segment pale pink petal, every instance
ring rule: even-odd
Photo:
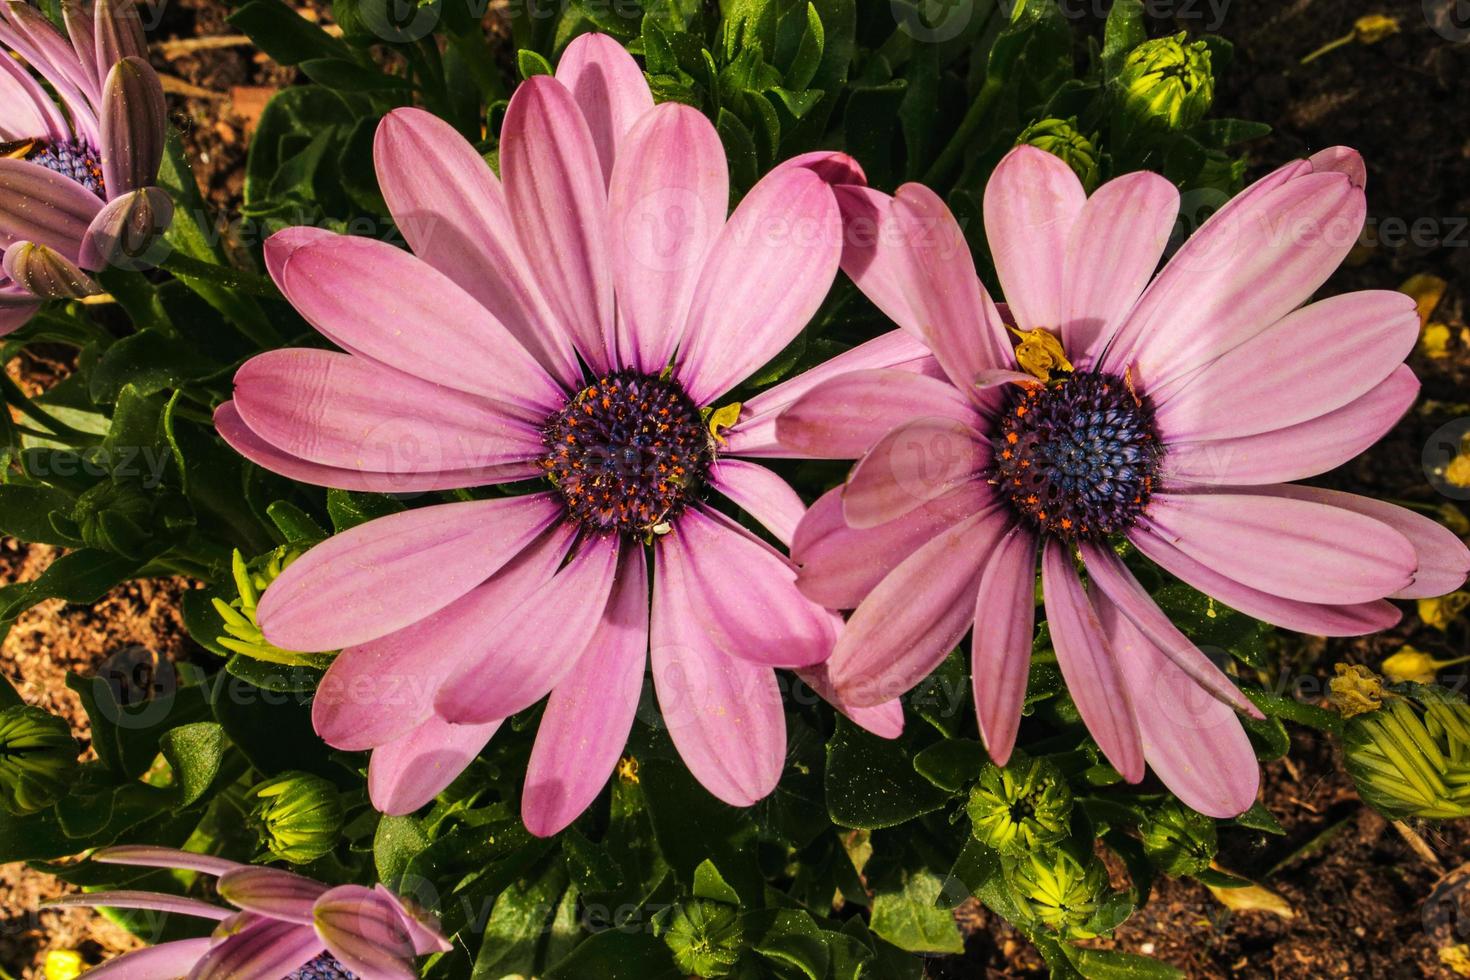
[[[530,832],[540,837],[555,835],[577,818],[600,792],[621,755],[636,715],[647,661],[650,591],[643,548],[626,548],[623,553],[614,589],[595,633],[571,673],[554,688],[543,714],[527,769],[521,804],[522,818]]]
[[[703,406],[732,388],[785,348],[800,333],[826,297],[836,273],[841,251],[841,219],[830,188],[815,173],[804,168],[791,168],[770,172],[745,196],[720,233],[702,269],[676,363],[676,371],[693,401]]]
[[[394,221],[415,254],[447,276],[478,301],[500,322],[561,382],[571,387],[580,379],[581,372],[567,334],[557,326],[537,288],[532,267],[516,238],[501,183],[483,157],[452,126],[422,109],[405,107],[391,111],[380,124],[374,140],[374,159],[379,184]]]
[[[671,533],[658,539],[660,580],[679,590],[682,612],[703,635],[705,647],[720,654],[768,667],[805,667],[824,661],[831,652],[840,623],[835,616],[804,597],[796,587],[796,568],[782,555],[715,512],[694,507],[680,516]]]
[[[1017,526],[1008,531],[989,556],[979,581],[974,610],[975,625],[972,641],[972,685],[981,735],[990,758],[1001,766],[1007,762],[1014,747],[1025,696],[1035,629],[1037,538],[1030,530]]]
[[[991,449],[980,434],[965,423],[949,418],[923,417],[900,426],[881,438],[855,466],[843,489],[843,507],[846,523],[855,528],[868,528],[891,521],[975,478],[989,461]]]
[[[327,885],[294,873],[273,867],[252,866],[238,869],[221,876],[217,884],[219,896],[240,909],[266,917],[307,925],[312,923],[312,905],[329,889]]]
[[[1053,537],[1045,542],[1042,559],[1042,576],[1047,620],[1057,659],[1070,694],[1086,726],[1110,763],[1129,783],[1142,780],[1145,768],[1141,738],[1123,679],[1093,605],[1076,572],[1068,547]]]
[[[1064,270],[1059,286],[1060,336],[1073,364],[1083,368],[1093,363],[1101,352],[1102,343],[1116,330],[1155,272],[1174,225],[1179,209],[1179,191],[1164,177],[1144,170],[1124,175],[1102,185],[1081,208],[1067,238]],[[1030,325],[1052,327],[1045,322]]]
[[[99,907],[153,911],[223,921],[236,914],[235,910],[188,897],[162,893],[131,890],[108,890],[64,895],[41,904],[42,909],[57,907]]]
[[[1309,603],[1346,604],[1366,602],[1393,594],[1409,584],[1418,562],[1411,544],[1400,532],[1376,519],[1326,504],[1244,492],[1156,493],[1146,510],[1146,529],[1227,577],[1259,590]]]
[[[1127,690],[1147,761],[1167,787],[1184,804],[1208,816],[1224,819],[1241,814],[1254,803],[1260,780],[1259,764],[1242,725],[1230,709],[1201,688],[1104,596],[1093,597],[1108,644]]]
[[[88,976],[97,980],[157,980],[161,977],[182,977],[187,975],[205,954],[209,952],[212,942],[209,937],[174,941],[140,949],[115,957],[87,971]]]
[[[1201,369],[1197,374],[1163,397],[1154,396],[1158,424],[1167,442],[1186,442],[1246,436],[1281,429],[1318,418],[1361,398],[1391,374],[1413,348],[1420,329],[1414,299],[1397,291],[1362,291],[1329,298],[1296,311]]]
[[[270,351],[251,358],[236,372],[234,406],[241,419],[257,436],[278,449],[308,461],[336,468],[418,475],[525,462],[544,455],[545,447],[538,427],[485,400],[414,378],[365,358],[324,350],[296,348]]]
[[[1078,177],[1066,163],[1053,154],[1026,144],[1012,149],[998,165],[986,184],[983,209],[986,236],[1004,297],[1021,330],[1041,327],[1057,331],[1067,314],[1067,296],[1077,285],[1067,279],[1067,256],[1073,228],[1083,211],[1087,195]],[[1106,232],[1114,249],[1123,247],[1111,222]]]
[[[316,933],[332,954],[342,965],[365,980],[417,980],[419,973],[414,967],[415,949],[413,938],[402,920],[397,903],[380,893],[359,885],[342,885],[326,893],[317,903],[315,911]]]
[[[917,419],[952,419],[961,426],[975,427],[981,420],[965,396],[946,381],[903,370],[889,369],[857,370],[831,378],[813,387],[778,415],[776,439],[781,448],[800,458],[856,459],[872,448],[881,438],[899,426]]]
[[[853,722],[867,731],[882,738],[889,739],[899,738],[904,729],[904,717],[902,701],[898,697],[871,707],[860,707],[846,703],[833,685],[825,663],[814,667],[796,671],[798,677],[816,693]]]
[[[375,808],[386,814],[401,815],[412,813],[430,802],[463,772],[494,735],[501,723],[497,720],[482,724],[462,725],[452,724],[432,714],[411,731],[375,748],[372,753],[368,773],[369,794]]]
[[[462,658],[435,698],[435,712],[446,720],[461,724],[483,724],[515,714],[543,698],[570,673],[602,620],[618,572],[620,544],[618,536],[610,535],[582,539],[557,573],[495,624],[493,633],[474,655]]]
[[[891,320],[916,337],[923,337],[921,319],[910,303],[912,267],[903,247],[903,232],[893,214],[893,197],[867,186],[840,185],[833,188],[843,218],[844,240],[841,267],[870,301]]]
[[[618,303],[618,351],[620,364],[650,373],[660,372],[669,362],[682,331],[704,263],[725,222],[729,199],[727,162],[718,134],[706,116],[690,106],[667,102],[643,116],[628,134],[613,169],[609,195],[609,234],[614,282]]]
[[[1323,415],[1282,429],[1234,438],[1170,444],[1160,471],[1171,480],[1208,485],[1256,485],[1303,479],[1324,473],[1362,454],[1393,428],[1413,404],[1419,394],[1419,383],[1409,366],[1400,364],[1387,379],[1348,405]]]
[[[92,853],[91,859],[101,863],[192,871],[211,876],[219,876],[248,865],[210,855],[172,848],[149,845],[115,845],[102,848]]]
[[[859,162],[848,154],[835,151],[818,150],[796,155],[777,165],[776,169],[795,167],[803,167],[816,173],[836,189],[838,185],[866,185],[866,176]]]
[[[784,545],[789,545],[806,508],[800,497],[785,480],[766,467],[737,459],[719,458],[710,469],[709,484],[758,521]]]
[[[433,914],[419,907],[411,907],[382,884],[373,885],[374,890],[395,908],[407,930],[416,952],[421,956],[433,952],[449,952],[455,947],[443,934],[441,923]]]
[[[233,402],[220,404],[213,415],[216,429],[221,438],[243,457],[267,470],[300,482],[332,488],[379,493],[404,493],[486,486],[519,481],[542,475],[543,469],[534,461],[446,471],[423,469],[413,462],[418,447],[412,442],[399,443],[397,457],[403,461],[402,472],[386,472],[328,466],[308,461],[278,449],[254,433],[241,418]],[[426,458],[421,464],[426,467],[432,462]]]
[[[264,636],[283,649],[309,651],[334,650],[375,639],[429,616],[466,593],[506,563],[561,516],[561,506],[548,494],[436,505],[382,517],[325,540],[289,566],[263,594],[257,610]]]
[[[290,256],[276,282],[296,310],[325,336],[349,352],[362,355],[426,381],[487,398],[539,423],[563,405],[567,393],[485,307],[429,263],[383,242],[362,237],[334,236],[302,244],[292,239]]]
[[[710,793],[732,806],[748,806],[772,792],[780,778],[786,752],[785,723],[779,686],[774,670],[729,654],[700,627],[689,604],[689,589],[704,587],[668,573],[668,549],[661,545],[655,552],[655,575],[651,627],[651,664],[660,711],[673,743],[690,771]]]
[[[843,518],[842,488],[836,488],[819,498],[799,525],[791,546],[792,556],[800,566],[797,583],[804,595],[830,609],[853,609],[898,565],[926,543],[967,517],[994,505],[994,497],[986,481],[975,480],[963,484],[895,520],[871,528],[861,529],[851,528]]]
[[[1365,515],[1390,526],[1405,536],[1414,547],[1418,561],[1412,584],[1391,596],[1400,599],[1432,598],[1447,594],[1461,587],[1470,573],[1470,550],[1457,534],[1430,518],[1387,502],[1354,494],[1307,486],[1284,485],[1256,488],[1254,492],[1265,493],[1326,504]]]
[[[598,154],[584,116],[563,84],[548,76],[534,76],[522,82],[511,98],[502,128],[500,159],[511,220],[554,321],[567,331],[577,352],[598,376],[611,369],[615,352],[613,283],[606,230],[607,195]]]
[[[1002,509],[994,507],[966,518],[935,537],[899,564],[856,608],[840,636],[827,669],[843,702],[858,706],[875,706],[908,692],[938,666],[970,628],[974,617],[974,599],[984,563],[1005,529],[1008,518]]]
[[[607,35],[592,33],[579,36],[568,44],[557,65],[555,76],[571,93],[585,118],[595,144],[604,180],[611,180],[615,162],[626,150],[630,130],[641,117],[654,108],[653,96],[641,69],[623,46]]]

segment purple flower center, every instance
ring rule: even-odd
[[[1101,373],[1073,374],[1060,381],[1012,387],[994,444],[991,479],[1016,512],[1039,531],[1063,538],[1097,540],[1129,529],[1147,504],[1153,491],[1163,450],[1155,428],[1152,406],[1124,379]]]
[[[35,141],[20,152],[21,158],[50,170],[77,182],[105,201],[106,193],[100,154],[86,139],[74,138],[66,141]]]
[[[569,518],[593,533],[662,534],[703,487],[713,456],[713,442],[700,411],[675,379],[622,370],[599,379],[573,396],[564,407],[548,419],[542,433],[548,452],[540,463],[566,502]]]
[[[356,975],[347,969],[330,953],[324,952],[282,980],[357,980]]]

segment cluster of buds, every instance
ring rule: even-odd
[[[1100,176],[1098,154],[1095,144],[1095,137],[1089,138],[1078,130],[1076,117],[1067,119],[1047,118],[1034,122],[1019,135],[1016,145],[1030,145],[1048,152],[1062,160],[1073,170],[1089,194],[1098,186]]]
[[[1130,52],[1124,63],[1119,78],[1123,108],[1132,123],[1149,127],[1176,130],[1187,129],[1202,119],[1212,105],[1214,88],[1210,51],[1204,41],[1189,42],[1184,32],[1173,36],[1145,41]]]
[[[337,788],[326,778],[303,772],[288,772],[259,784],[251,790],[252,819],[267,850],[275,858],[296,864],[305,864],[324,856],[335,847],[344,819],[344,810]]]
[[[1006,767],[988,765],[972,789],[967,807],[974,837],[1004,855],[1019,855],[1052,845],[1066,837],[1072,806],[1072,795],[1062,775],[1052,763],[1028,757],[1023,752],[1015,751]]]
[[[252,569],[237,549],[233,554],[232,573],[238,596],[228,603],[219,598],[213,599],[213,606],[223,621],[227,635],[217,637],[217,642],[226,649],[250,658],[289,667],[307,667],[323,669],[331,663],[332,655],[285,650],[269,642],[260,629],[257,616],[257,608],[261,594],[299,555],[298,551],[283,547],[271,552]]]

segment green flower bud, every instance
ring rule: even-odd
[[[285,666],[302,666],[323,669],[330,665],[334,655],[284,650],[267,641],[259,627],[256,611],[261,593],[299,556],[300,552],[282,547],[269,554],[252,570],[238,550],[233,553],[232,570],[238,598],[227,603],[216,597],[212,605],[223,621],[227,635],[215,638],[222,647],[251,658]]]
[[[0,712],[0,806],[10,813],[26,814],[45,809],[66,795],[77,766],[78,745],[65,721],[39,708],[25,705],[13,705]]]
[[[252,816],[265,846],[273,857],[297,864],[308,863],[328,853],[335,845],[344,820],[344,810],[336,787],[323,777],[301,772],[288,772],[260,784],[252,790]]]
[[[1183,129],[1197,123],[1209,109],[1213,100],[1213,81],[1210,52],[1204,41],[1187,42],[1185,32],[1173,36],[1146,41],[1134,48],[1125,61],[1119,79],[1122,89],[1125,109],[1136,122],[1158,125],[1170,129]]]
[[[1020,854],[1056,843],[1066,837],[1072,805],[1071,793],[1061,773],[1049,762],[1029,758],[1017,750],[1006,767],[988,765],[972,790],[967,808],[975,838],[1004,854]]]
[[[1089,194],[1096,188],[1099,178],[1097,153],[1093,141],[1076,129],[1076,117],[1066,120],[1050,118],[1034,122],[1018,136],[1017,145],[1030,145],[1048,152],[1064,161],[1077,175]]]
[[[1176,877],[1196,874],[1208,868],[1217,850],[1217,832],[1214,820],[1175,801],[1170,801],[1152,814],[1142,830],[1143,847],[1150,860],[1167,874]]]
[[[72,515],[84,543],[90,547],[127,555],[138,554],[153,537],[149,531],[152,515],[152,503],[147,495],[136,486],[105,480],[88,489],[76,499]]]
[[[1068,940],[1092,938],[1099,934],[1094,921],[1109,890],[1106,869],[1095,858],[1084,866],[1064,850],[1047,850],[1027,853],[1006,863],[1007,880],[1012,893],[1025,915]]]
[[[1411,816],[1427,819],[1449,819],[1470,816],[1470,706],[1443,688],[1406,684],[1412,698],[1385,691],[1382,708],[1349,717],[1344,728],[1345,766],[1363,800],[1393,820]]]
[[[662,937],[683,974],[701,977],[721,977],[732,973],[742,949],[743,927],[736,908],[728,904],[705,899],[693,899],[680,905],[674,910]]]

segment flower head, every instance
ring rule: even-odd
[[[138,258],[170,221],[173,204],[164,192],[153,186],[165,144],[166,118],[162,86],[149,63],[140,21],[132,0],[64,3],[68,35],[57,30],[39,9],[22,0],[0,1],[0,249],[3,253],[3,272],[0,276],[0,335],[19,327],[34,312],[40,298],[85,296],[99,290],[87,272]]]
[[[1064,778],[1052,763],[1014,753],[1006,766],[988,765],[971,792],[967,807],[975,838],[1005,854],[1017,854],[1055,844],[1066,837],[1072,806],[1072,796]]]
[[[287,772],[266,781],[251,789],[252,818],[270,854],[278,859],[299,864],[312,862],[329,852],[336,843],[344,820],[344,809],[336,787],[323,777],[303,772]]]
[[[1209,48],[1204,40],[1188,41],[1186,33],[1145,41],[1131,51],[1125,61],[1119,78],[1126,110],[1137,123],[1175,129],[1188,128],[1203,118],[1213,101],[1213,78]]]
[[[825,173],[862,179],[848,158],[824,153],[788,162],[758,182],[729,217],[726,157],[713,124],[683,104],[655,105],[639,67],[617,42],[589,34],[569,44],[555,75],[528,78],[507,108],[498,154],[504,182],[449,125],[415,108],[391,112],[376,134],[375,157],[383,195],[414,252],[312,229],[283,231],[267,244],[269,271],[300,313],[346,353],[286,349],[247,362],[215,419],[221,435],[247,457],[290,478],[346,489],[429,491],[543,480],[539,492],[424,507],[364,524],[316,546],[279,575],[256,609],[265,640],[290,651],[341,649],[313,702],[316,731],[342,750],[374,749],[368,782],[374,804],[392,814],[414,811],[450,783],[508,718],[549,695],[526,780],[521,812],[534,833],[551,834],[578,816],[605,783],[627,742],[649,661],[664,723],[691,771],[722,801],[747,806],[773,789],[785,760],[785,725],[775,667],[796,668],[819,693],[833,694],[822,670],[841,620],[799,593],[790,561],[711,505],[723,495],[785,543],[804,509],[795,493],[768,468],[741,458],[789,455],[773,441],[775,412],[822,376],[808,374],[737,405],[727,395],[792,341],[823,301],[839,264],[842,222]],[[858,721],[891,737],[903,721],[897,703],[854,712]],[[923,356],[912,342],[879,350],[880,358]],[[836,371],[876,355],[858,349]]]
[[[1352,635],[1384,628],[1400,617],[1388,599],[1441,595],[1464,581],[1470,555],[1454,533],[1411,511],[1349,494],[1290,484],[1338,466],[1378,440],[1412,403],[1419,385],[1402,360],[1414,345],[1419,322],[1412,299],[1397,292],[1360,292],[1302,306],[1352,246],[1364,219],[1363,164],[1351,150],[1328,150],[1269,174],[1223,207],[1154,275],[1176,217],[1178,194],[1162,176],[1136,172],[1108,182],[1089,197],[1069,166],[1048,153],[1023,145],[1001,161],[984,194],[985,229],[1008,306],[998,308],[981,286],[959,225],[932,191],[907,184],[893,198],[857,185],[836,188],[851,229],[843,265],[867,296],[934,355],[910,372],[865,372],[827,380],[796,400],[778,419],[778,439],[792,449],[860,458],[844,485],[819,499],[797,530],[793,546],[803,592],[830,607],[853,610],[827,668],[837,692],[853,705],[897,697],[931,672],[972,626],[974,696],[987,749],[1002,764],[1016,743],[1033,637],[1038,558],[1051,639],[1077,710],[1113,766],[1130,782],[1143,779],[1146,762],[1188,806],[1211,816],[1233,816],[1252,805],[1259,779],[1255,755],[1232,709],[1259,714],[1226,674],[1165,617],[1118,554],[1121,541],[1191,586],[1266,622],[1319,635]],[[910,421],[888,430],[849,421],[860,393],[873,391],[880,374],[887,404],[907,404]],[[1045,356],[1038,329],[1064,352]]]
[[[1017,137],[1017,145],[1030,145],[1049,152],[1066,162],[1073,170],[1089,192],[1096,187],[1099,175],[1098,153],[1092,140],[1078,130],[1076,118],[1067,119],[1047,118],[1032,123]]]
[[[219,924],[209,937],[168,942],[123,955],[88,972],[89,978],[188,977],[209,980],[238,977],[277,977],[290,980],[412,980],[420,975],[413,964],[417,956],[451,949],[436,922],[379,885],[371,889],[358,885],[331,886],[276,868],[242,864],[207,855],[152,846],[115,846],[95,852],[92,859],[107,863],[193,871],[216,879],[214,891],[234,908],[195,898],[137,891],[102,891],[66,896],[48,904],[149,910],[213,920]]]

